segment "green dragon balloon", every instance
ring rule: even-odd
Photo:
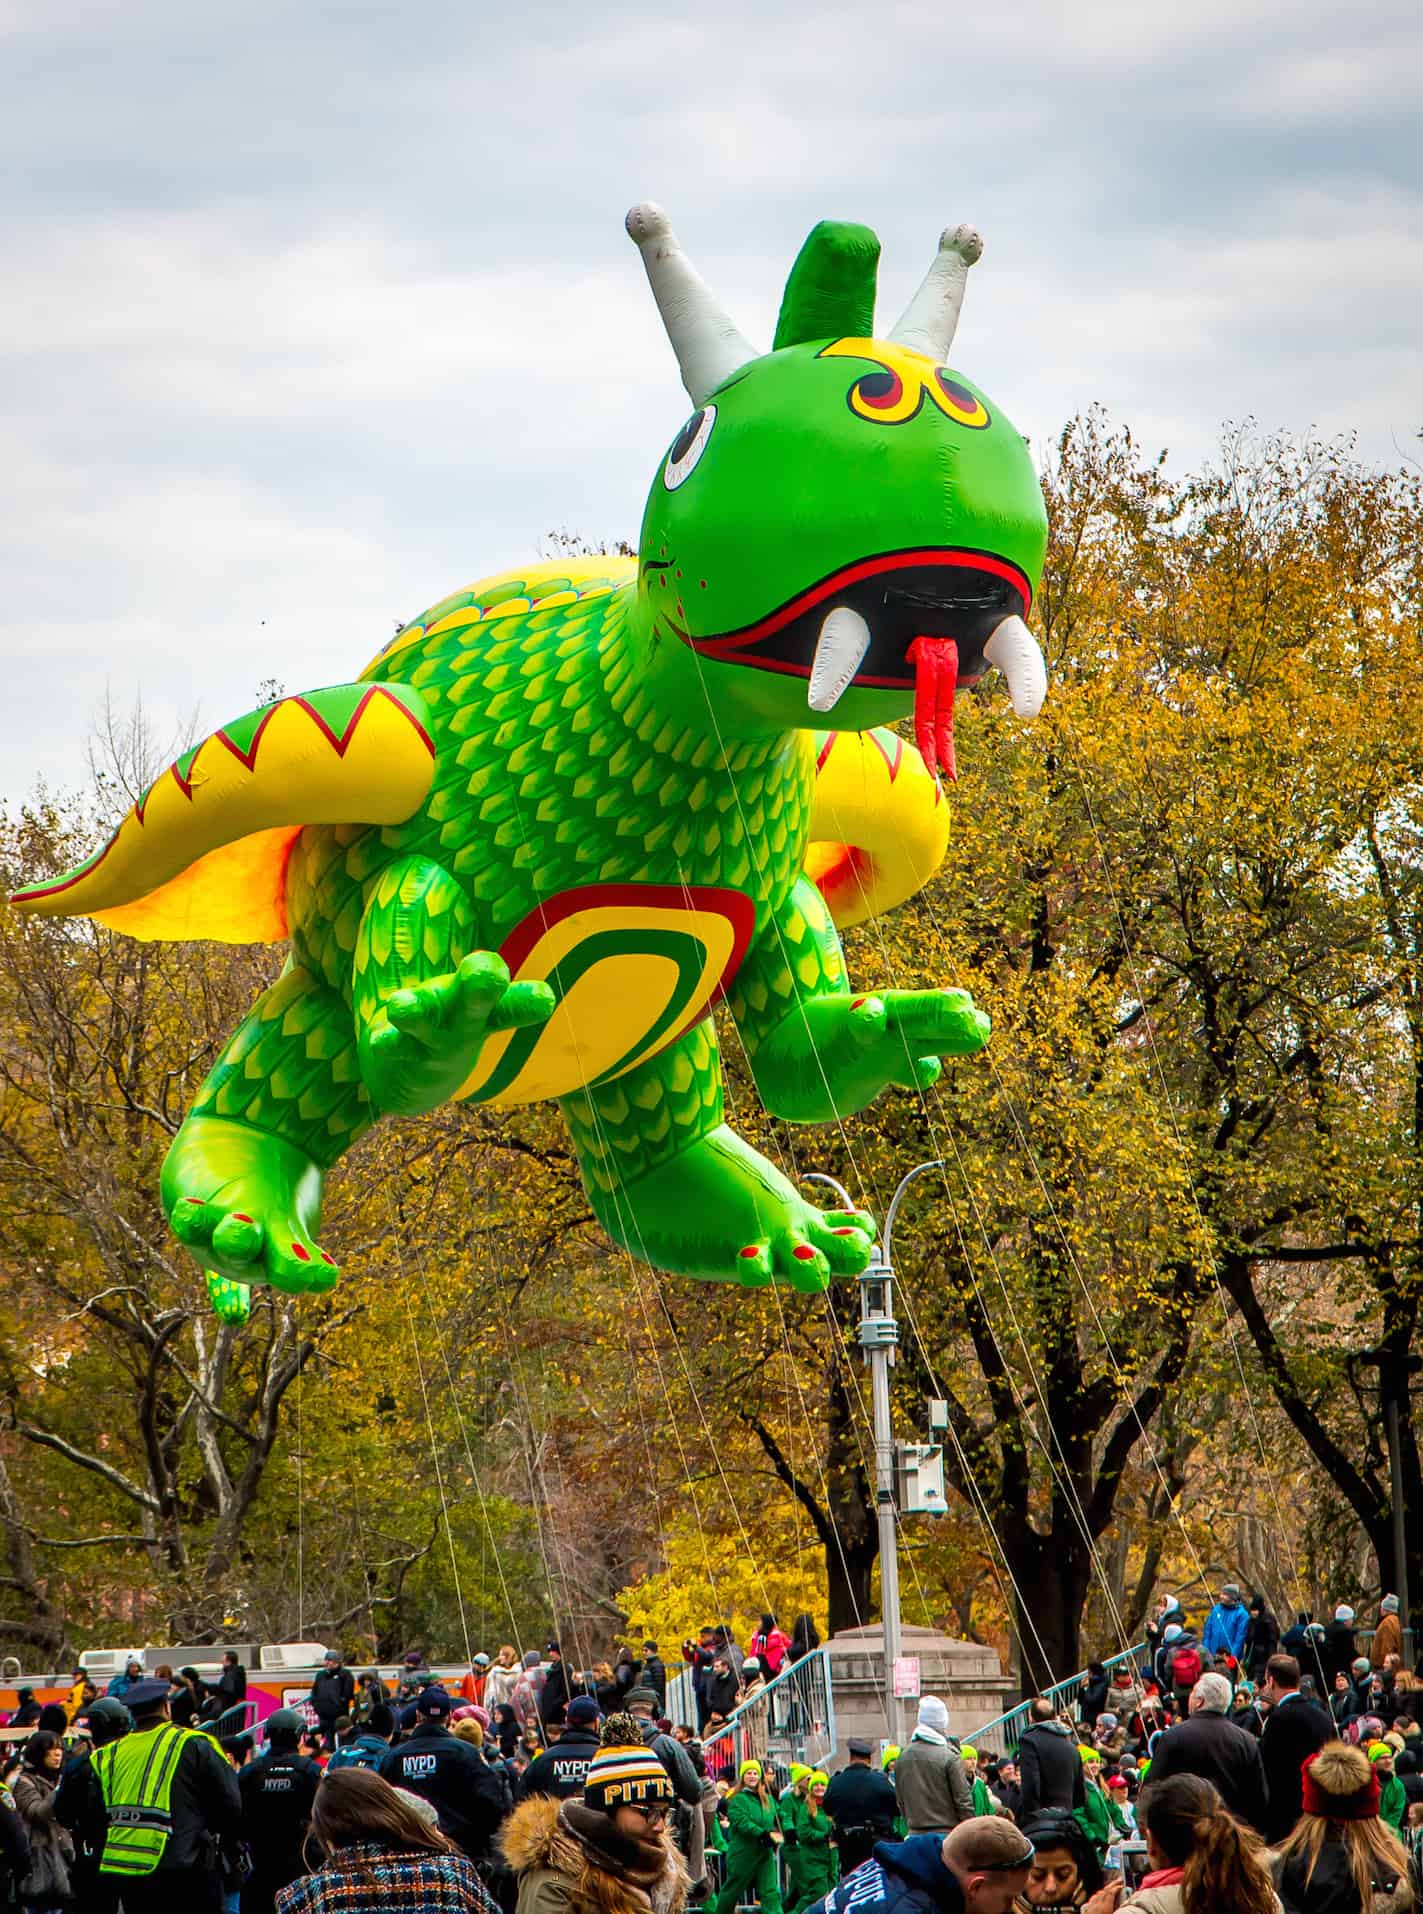
[[[948,820],[938,774],[953,775],[953,693],[997,666],[1020,716],[1034,716],[1046,691],[1042,657],[1026,625],[1045,550],[1044,502],[1023,440],[993,401],[945,365],[978,235],[948,231],[923,285],[887,339],[873,336],[878,240],[864,227],[822,222],[794,261],[770,353],[749,346],[691,266],[659,208],[643,205],[627,217],[694,406],[652,480],[636,558],[536,565],[453,594],[401,629],[356,682],[267,704],[206,738],[159,778],[92,859],[16,899],[33,912],[88,915],[140,937],[291,941],[288,965],[229,1040],[169,1150],[160,1181],[170,1227],[206,1271],[218,1314],[240,1319],[256,1282],[297,1294],[330,1288],[338,1270],[319,1240],[324,1177],[381,1116],[426,1112],[454,1098],[505,1106],[559,1100],[597,1218],[635,1258],[690,1277],[817,1290],[868,1265],[874,1224],[863,1212],[818,1210],[726,1123],[712,1005],[725,1000],[766,1109],[792,1122],[827,1122],[858,1112],[886,1086],[918,1087],[987,1040],[988,1022],[961,990],[853,992],[836,930],[912,895],[942,859]],[[917,749],[883,727],[912,715]]]

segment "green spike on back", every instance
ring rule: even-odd
[[[880,251],[879,239],[869,227],[847,222],[821,221],[809,234],[791,269],[784,292],[773,345],[774,350],[809,342],[843,337],[864,338],[873,336],[877,265]]]

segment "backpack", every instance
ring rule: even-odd
[[[1202,1671],[1201,1657],[1195,1645],[1177,1648],[1172,1661],[1172,1677],[1173,1685],[1180,1688],[1192,1688],[1200,1678]]]

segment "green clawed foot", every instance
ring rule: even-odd
[[[753,1054],[756,1081],[769,1111],[794,1122],[826,1122],[861,1111],[889,1086],[923,1090],[938,1080],[942,1057],[969,1055],[984,1047],[992,1026],[965,990],[896,991],[856,996],[838,993],[810,999],[788,1014]]]
[[[663,1164],[596,1204],[603,1225],[639,1259],[676,1274],[759,1287],[778,1282],[810,1294],[824,1291],[834,1276],[855,1277],[870,1263],[875,1223],[861,1211],[822,1211],[806,1201],[787,1180],[724,1123]]]
[[[239,1122],[217,1117],[189,1116],[169,1150],[161,1175],[162,1198],[171,1228],[207,1274],[210,1298],[221,1320],[242,1320],[243,1299],[232,1292],[263,1282],[292,1295],[329,1290],[337,1282],[338,1266],[317,1240],[324,1172],[302,1152],[283,1140]]]
[[[475,952],[465,956],[455,971],[391,993],[359,1038],[362,1075],[373,1099],[383,1111],[413,1115],[435,1108],[456,1095],[467,1080],[488,1037],[497,1032],[542,1023],[551,1015],[556,1001],[550,986],[541,982],[511,983],[507,966],[495,952]]]

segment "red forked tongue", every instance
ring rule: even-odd
[[[915,698],[914,721],[916,745],[931,775],[941,770],[950,781],[957,781],[953,725],[955,691],[958,673],[957,642],[951,638],[919,635],[908,646],[907,658],[915,666]]]

